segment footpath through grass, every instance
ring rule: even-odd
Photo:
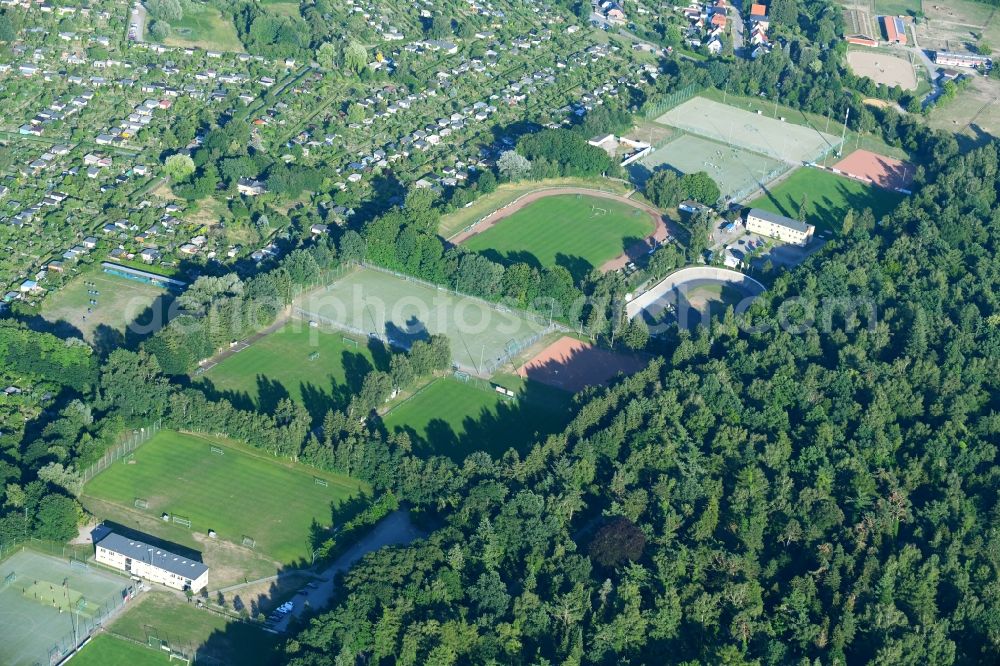
[[[615,258],[653,232],[655,224],[647,211],[613,200],[571,194],[541,198],[484,231],[467,239],[463,244],[468,249],[482,253],[504,263],[524,261],[539,266],[549,267],[560,265],[566,268],[578,279],[607,261]]]
[[[131,463],[116,463],[90,481],[84,488],[84,495],[122,507],[124,516],[137,511],[156,518],[164,512],[191,520],[191,531],[204,534],[211,529],[218,533],[218,538],[239,545],[246,534],[256,540],[256,549],[283,563],[289,563],[310,558],[310,528],[314,521],[323,527],[332,523],[332,508],[365,489],[364,484],[353,479],[271,457],[248,448],[244,450],[212,439],[169,431],[163,431],[137,450]],[[135,509],[135,498],[146,499],[149,508]],[[326,481],[326,487],[315,482],[317,477]],[[212,451],[213,447],[222,451],[221,455]]]
[[[570,395],[531,383],[521,390],[521,400],[512,400],[481,386],[474,386],[450,377],[437,380],[383,416],[383,423],[388,432],[409,432],[415,453],[422,456],[443,455],[459,462],[475,451],[484,451],[497,458],[512,447],[524,454],[537,439],[560,429],[569,422]]]
[[[270,413],[281,399],[289,398],[307,407],[315,420],[320,420],[328,410],[344,408],[360,388],[364,377],[376,367],[376,359],[365,341],[356,341],[341,332],[309,327],[303,320],[292,320],[289,324],[256,342],[242,351],[227,358],[203,374],[198,381],[220,393],[238,407]],[[388,363],[388,358],[378,358],[379,363]]]
[[[854,209],[856,217],[866,208],[871,208],[877,220],[892,211],[903,198],[901,194],[869,185],[819,169],[803,167],[748,205],[798,219],[801,204],[805,201],[805,220],[816,226],[818,231],[828,230],[838,232],[849,209]]]

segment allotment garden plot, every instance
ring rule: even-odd
[[[294,303],[295,315],[317,323],[361,335],[378,337],[397,347],[407,348],[414,342],[440,333],[449,337],[454,361],[461,369],[478,374],[489,374],[512,355],[538,339],[547,330],[547,324],[539,318],[399,275],[371,268],[357,268],[331,284],[301,297]]]
[[[213,529],[220,540],[254,549],[284,563],[292,563],[310,557],[309,537],[312,524],[330,525],[333,507],[364,490],[363,484],[350,478],[287,462],[255,450],[211,438],[166,431],[162,431],[136,451],[131,459],[124,459],[97,475],[84,487],[83,504],[88,507],[91,498],[117,508],[112,515],[102,511],[101,517],[132,525],[136,516],[158,519],[166,513],[171,523],[164,528],[173,528],[178,518],[184,530],[203,535]],[[165,538],[173,537],[164,529]]]
[[[657,122],[672,126],[697,135],[793,164],[798,164],[816,160],[839,144],[839,138],[819,131],[810,127],[783,121],[779,119],[741,109],[702,97],[695,97],[662,115]]]
[[[83,635],[114,614],[124,602],[126,590],[131,584],[129,580],[92,567],[72,565],[68,560],[40,554],[30,550],[23,550],[0,562],[0,663],[11,666],[54,663],[74,646],[74,623],[79,634]]]
[[[787,170],[787,165],[780,160],[702,137],[694,134],[684,134],[665,145],[631,166],[630,170],[640,184],[654,172],[666,167],[686,174],[705,171],[719,186],[723,199],[738,199],[771,180]]]

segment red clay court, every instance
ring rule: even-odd
[[[914,174],[914,166],[907,162],[864,150],[856,150],[845,158],[833,165],[833,169],[852,177],[886,189],[894,190],[899,189],[908,189]]]
[[[590,344],[564,336],[547,347],[520,368],[517,372],[522,377],[575,393],[589,386],[603,385],[621,373],[630,374],[642,370],[647,364],[646,360],[638,356],[628,355],[597,348]]]

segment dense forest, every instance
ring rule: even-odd
[[[849,213],[842,235],[823,253],[778,281],[743,321],[730,314],[691,335],[680,333],[670,355],[612,388],[586,394],[566,431],[537,444],[523,459],[510,453],[500,461],[473,455],[433,497],[409,494],[402,478],[399,495],[444,522],[424,543],[371,555],[347,575],[339,602],[286,645],[294,664],[610,664],[633,663],[740,664],[994,664],[1000,648],[1000,463],[996,446],[1000,432],[1000,338],[997,179],[1000,161],[995,143],[949,163],[885,221]]]

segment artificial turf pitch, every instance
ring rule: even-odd
[[[191,520],[191,530],[204,534],[211,529],[217,532],[219,538],[241,545],[244,534],[256,540],[256,549],[283,563],[289,563],[310,557],[309,538],[312,524],[329,525],[332,519],[332,507],[364,490],[363,483],[350,478],[295,464],[243,447],[237,447],[212,439],[169,431],[162,431],[135,452],[133,462],[118,462],[98,475],[85,486],[83,495],[120,506],[128,512],[136,510],[158,518],[163,512]],[[148,509],[134,509],[135,498],[147,499]],[[327,480],[327,486],[316,484],[314,476]],[[223,455],[212,452],[212,447],[221,448]]]
[[[459,462],[474,451],[484,451],[497,458],[512,448],[524,453],[539,438],[556,431],[568,424],[570,396],[532,383],[527,384],[519,394],[519,400],[507,398],[481,385],[477,386],[450,377],[435,381],[395,408],[383,417],[383,424],[389,432],[408,432],[416,454],[425,456],[442,455]]]
[[[892,211],[903,198],[902,194],[869,185],[819,169],[804,167],[793,173],[789,177],[748,205],[798,219],[800,207],[805,201],[805,220],[821,230],[839,231],[847,211],[853,209],[856,216],[866,208],[871,208],[876,220]]]
[[[654,232],[655,224],[647,212],[629,205],[609,199],[570,194],[545,197],[532,202],[481,233],[470,237],[461,244],[465,247],[507,263],[525,261],[541,267],[564,266],[575,276],[581,272],[586,273],[623,254],[627,249]]]

